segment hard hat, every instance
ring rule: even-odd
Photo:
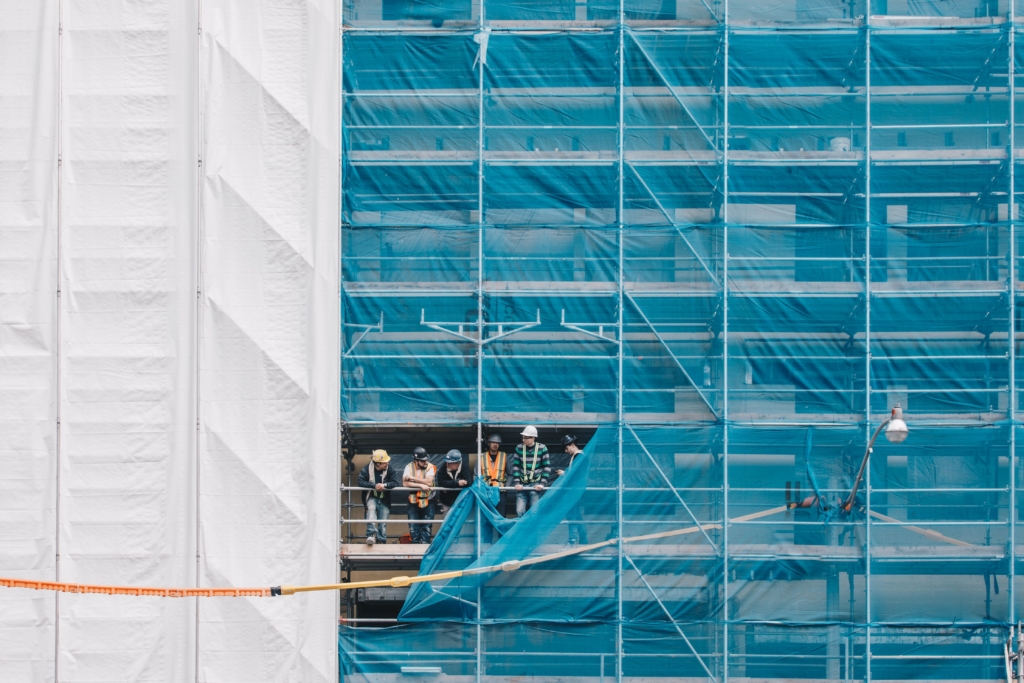
[[[564,435],[561,441],[563,447],[567,447],[568,445],[576,442],[578,437],[570,435]]]
[[[426,450],[422,447],[416,447],[413,452],[413,456],[415,460],[428,460],[428,454]]]
[[[532,437],[536,438],[538,435],[537,429],[531,425],[526,427],[521,433],[521,436]]]
[[[495,433],[487,437],[487,442],[501,444],[501,438],[499,434]]]
[[[460,463],[463,457],[460,451],[456,449],[451,449],[446,455],[443,462],[450,463]]]
[[[372,461],[376,463],[386,463],[390,461],[390,457],[386,451],[382,449],[378,449],[373,451],[372,456]]]

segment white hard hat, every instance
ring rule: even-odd
[[[538,434],[537,429],[531,425],[526,427],[521,433],[521,436],[537,438]]]

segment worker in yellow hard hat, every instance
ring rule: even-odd
[[[386,544],[386,520],[390,517],[391,499],[391,490],[400,484],[396,470],[390,466],[390,457],[384,449],[373,450],[370,463],[360,471],[358,478],[359,487],[365,489],[362,494],[366,521],[366,544],[371,546],[378,542]]]

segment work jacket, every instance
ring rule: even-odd
[[[436,483],[437,487],[444,490],[439,492],[438,500],[444,505],[449,506],[453,505],[459,494],[464,489],[472,485],[474,478],[472,468],[468,467],[464,462],[456,472],[449,472],[447,466],[443,463],[438,469],[436,479]],[[466,486],[462,487],[457,484],[460,479],[466,481]]]
[[[367,489],[374,488],[377,483],[384,483],[385,491],[362,491],[362,499],[364,506],[368,496],[372,495],[380,500],[382,504],[390,508],[392,500],[391,489],[398,487],[400,483],[396,469],[389,464],[386,470],[378,472],[371,461],[358,475],[358,486]]]

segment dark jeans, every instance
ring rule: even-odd
[[[408,509],[408,519],[411,521],[418,520],[429,521],[434,519],[435,515],[435,501],[431,499],[426,507],[420,507],[410,502]],[[432,535],[432,524],[410,524],[410,534],[412,543],[430,544]]]
[[[581,507],[578,502],[569,512],[567,516],[568,526],[568,538],[570,544],[577,544],[586,545],[588,542],[587,531],[585,525],[581,523],[583,519]]]

